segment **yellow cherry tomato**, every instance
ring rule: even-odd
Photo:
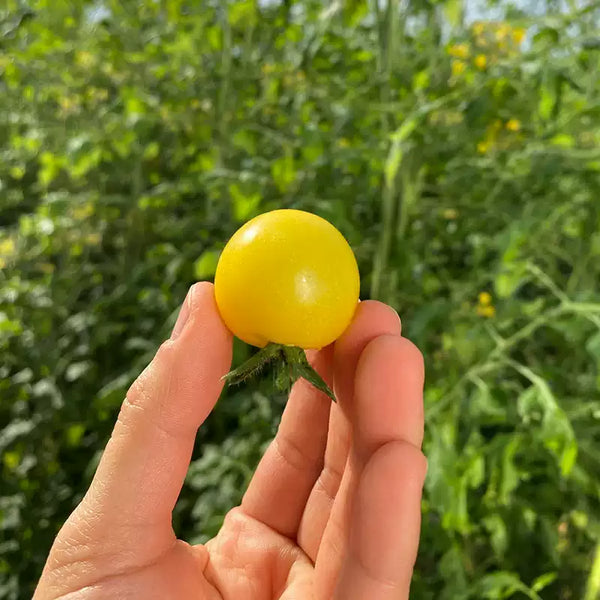
[[[270,342],[304,348],[322,348],[337,339],[350,323],[356,308],[359,296],[359,273],[355,257],[348,243],[337,229],[323,218],[304,211],[285,209],[271,211],[252,219],[239,229],[228,242],[219,259],[215,277],[215,295],[220,314],[228,328],[239,338],[254,346],[263,347]]]

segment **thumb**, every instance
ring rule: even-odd
[[[124,402],[111,438],[104,453],[85,501],[94,505],[95,511],[111,519],[140,524],[162,520],[170,523],[171,513],[181,489],[191,456],[197,430],[213,408],[222,389],[221,377],[227,372],[231,361],[231,335],[221,320],[216,308],[213,286],[207,282],[192,286],[183,305],[171,339],[163,343],[153,360],[131,387]]]
[[[165,552],[176,541],[171,526],[171,513],[181,489],[189,464],[197,430],[213,408],[222,389],[221,378],[229,368],[231,359],[231,335],[220,318],[216,306],[212,283],[198,283],[190,289],[170,340],[163,343],[153,360],[131,387],[123,404],[115,427],[86,496],[60,532],[45,570],[69,563],[74,576],[79,564],[83,570],[98,553],[105,557],[112,556],[119,564],[111,564],[110,568],[127,569],[150,561]]]

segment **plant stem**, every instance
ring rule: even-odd
[[[282,372],[288,372],[290,384],[303,377],[317,389],[327,395],[331,400],[336,401],[334,393],[307,360],[304,350],[299,347],[270,343],[255,354],[240,366],[223,376],[222,380],[231,385],[240,384],[259,372],[268,364],[277,360],[281,361]]]
[[[584,600],[597,600],[600,596],[600,542],[596,547],[595,556],[591,570],[587,581],[585,597]]]
[[[333,392],[322,378],[309,363],[304,352],[301,348],[296,347],[284,346],[283,351],[286,362],[291,366],[295,377],[303,377],[317,389],[327,395],[332,401],[337,402]]]
[[[281,346],[277,344],[269,344],[263,348],[240,366],[224,375],[222,379],[231,385],[236,385],[241,383],[256,374],[269,363],[277,357],[281,350]]]

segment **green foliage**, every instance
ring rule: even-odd
[[[413,588],[414,599],[597,598],[600,587],[600,151],[599,11],[597,3],[572,2],[572,14],[547,11],[536,18],[505,3],[508,21],[467,23],[466,3],[454,0],[396,2],[322,2],[162,1],[6,0],[0,14],[0,599],[29,599],[53,538],[87,487],[126,390],[168,333],[188,286],[197,278],[211,278],[224,241],[241,223],[257,213],[281,206],[315,211],[336,224],[355,248],[362,275],[362,294],[392,303],[403,317],[405,333],[423,349],[427,362],[425,451],[429,458],[421,548]],[[284,398],[265,395],[269,381],[227,391],[200,433],[190,472],[175,514],[176,532],[193,542],[214,536],[226,511],[236,503],[277,423]],[[236,364],[248,357],[248,349],[236,343]]]

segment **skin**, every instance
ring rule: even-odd
[[[261,461],[240,506],[229,512],[218,536],[205,545],[191,546],[175,537],[170,518],[187,470],[197,431],[217,401],[222,385],[220,378],[230,367],[232,337],[217,313],[212,284],[200,283],[191,287],[172,335],[129,391],[89,491],[56,537],[33,600],[159,599],[164,600],[266,600],[278,598],[288,600],[399,600],[407,598],[419,539],[421,493],[427,463],[420,449],[423,436],[423,360],[416,346],[401,336],[398,314],[381,302],[362,301],[349,328],[335,344],[309,355],[314,366],[336,391],[338,405],[303,381],[295,383],[276,436]]]

